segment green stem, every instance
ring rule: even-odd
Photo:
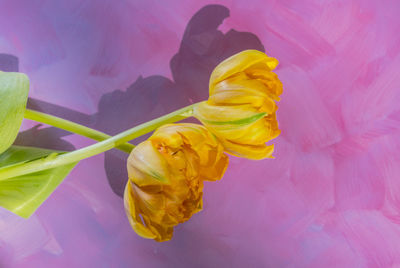
[[[54,116],[44,113],[28,109],[26,109],[24,117],[27,119],[42,123],[49,125],[80,135],[84,136],[97,141],[102,141],[112,137],[104,133],[93,129],[70,121]],[[118,149],[129,154],[135,146],[128,143],[124,143],[115,148]]]
[[[100,142],[81,149],[52,157],[36,160],[30,162],[12,166],[0,168],[0,181],[6,179],[40,171],[53,168],[59,166],[77,162],[81,160],[101,153],[116,147],[127,142],[128,141],[148,133],[165,124],[175,122],[190,117],[193,113],[193,108],[196,104],[185,107],[176,111],[127,130],[117,135]]]

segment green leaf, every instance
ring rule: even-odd
[[[0,180],[0,206],[24,218],[30,217],[36,210],[54,191],[57,187],[70,172],[77,163],[67,164],[69,165],[60,166],[55,168],[29,174],[21,176]],[[12,146],[0,155],[0,168],[8,167],[8,166],[20,164],[42,158],[52,157],[62,152],[31,147],[16,146]]]
[[[27,76],[21,73],[5,72],[0,72],[0,153],[4,152],[8,148],[12,145],[18,133],[23,119],[27,101],[29,88],[29,80]]]

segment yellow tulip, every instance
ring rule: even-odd
[[[187,221],[193,214],[199,212],[202,208],[203,180],[213,181],[218,180],[223,176],[228,164],[228,157],[224,154],[222,145],[218,141],[207,129],[200,125],[194,124],[169,124],[161,127],[147,140],[135,147],[128,158],[127,165],[129,180],[126,186],[124,196],[125,209],[131,225],[135,232],[142,237],[162,241],[171,240],[173,232],[173,227],[180,223]]]
[[[264,144],[280,134],[276,117],[277,106],[275,102],[282,93],[282,84],[276,74],[272,72],[278,64],[277,60],[257,50],[247,50],[234,55],[220,63],[211,74],[209,85],[209,99],[197,105],[194,112],[195,117],[201,121],[221,142],[228,153],[237,156],[252,159],[260,159],[271,157],[274,146]]]

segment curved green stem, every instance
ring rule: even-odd
[[[81,135],[94,140],[98,141],[102,141],[107,139],[111,137],[111,136],[104,133],[82,125],[54,116],[44,113],[28,109],[26,109],[24,116],[25,119],[31,120],[53,126],[76,134]],[[116,148],[120,150],[129,154],[135,146],[129,143],[125,143],[120,145]]]
[[[13,177],[19,176],[44,170],[53,168],[59,166],[77,162],[81,160],[101,153],[116,147],[127,142],[128,141],[143,135],[154,130],[160,126],[169,123],[176,122],[191,116],[193,113],[193,108],[196,104],[185,107],[176,111],[127,130],[117,135],[100,142],[78,150],[59,155],[37,160],[30,162],[12,166],[0,168],[0,181]]]

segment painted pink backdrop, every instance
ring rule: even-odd
[[[280,61],[277,72],[285,87],[278,113],[282,134],[276,141],[276,159],[259,161],[231,158],[231,164],[222,181],[205,185],[204,210],[177,228],[172,242],[159,243],[140,238],[131,229],[124,213],[121,191],[125,179],[124,156],[113,151],[81,162],[30,220],[24,220],[4,210],[0,209],[0,267],[400,267],[400,5],[398,1],[349,0],[335,1],[308,0],[230,1],[106,1],[0,0],[0,69],[26,72],[31,81],[29,106],[86,124],[111,134],[206,97],[208,75],[217,62],[242,49],[253,48],[263,50]],[[91,144],[87,139],[42,126],[26,121],[17,143],[71,149]]]

